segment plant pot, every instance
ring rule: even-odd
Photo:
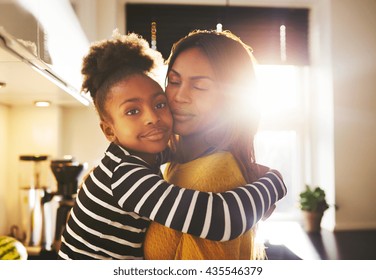
[[[303,211],[303,222],[304,228],[306,232],[312,232],[310,233],[316,232],[320,232],[321,228],[321,221],[323,216],[323,212],[317,212]]]

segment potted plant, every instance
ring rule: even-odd
[[[325,195],[325,191],[318,186],[312,188],[308,185],[306,185],[306,190],[300,193],[300,198],[299,202],[300,204],[300,208],[303,212],[304,220],[304,227],[307,232],[319,232],[321,228],[321,220],[324,213],[329,207],[328,203],[327,203]]]

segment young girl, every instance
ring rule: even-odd
[[[286,194],[286,188],[276,172],[271,171],[255,183],[226,192],[216,194],[201,192],[177,187],[161,180],[159,168],[167,152],[161,153],[166,149],[172,129],[172,118],[165,94],[157,82],[149,76],[162,58],[148,46],[146,41],[133,34],[124,36],[116,35],[112,39],[94,44],[84,59],[82,71],[84,78],[83,89],[90,92],[100,119],[100,126],[107,139],[111,142],[100,164],[91,172],[82,185],[63,234],[59,258],[66,259],[142,259],[144,237],[151,220],[176,230],[213,240],[227,240],[235,238],[253,226],[269,208]]]

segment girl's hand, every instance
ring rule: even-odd
[[[261,219],[263,220],[261,221],[264,221],[269,218],[274,211],[276,207],[276,206],[274,203],[266,213],[265,211],[265,213]]]

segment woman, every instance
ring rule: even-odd
[[[167,169],[166,180],[186,188],[204,190],[199,186],[205,186],[205,191],[215,192],[228,190],[261,177],[269,169],[255,163],[253,142],[258,122],[258,116],[255,104],[255,71],[251,49],[230,32],[202,31],[195,31],[174,44],[168,63],[166,92],[174,120],[173,130],[179,137],[173,140],[174,161]],[[180,232],[152,223],[147,233],[144,248],[145,258],[150,259],[254,259],[258,256],[254,240],[255,232],[254,228],[238,238],[224,242],[211,241]]]

